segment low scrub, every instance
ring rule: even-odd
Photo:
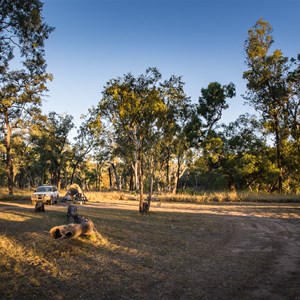
[[[172,202],[195,203],[213,203],[236,202],[280,202],[284,203],[295,202],[300,202],[300,195],[294,194],[275,194],[248,192],[207,192],[190,194],[184,193],[173,194],[169,193],[159,193],[153,195],[153,202]],[[111,191],[86,191],[84,192],[88,200],[95,203],[117,201],[121,200],[128,201],[138,201],[139,197],[137,194],[124,191]],[[7,201],[13,200],[24,201],[30,201],[30,197],[32,192],[31,190],[26,190],[16,189],[14,195],[8,195],[6,189],[0,187],[0,200]],[[66,190],[61,190],[60,195],[61,199],[66,193]],[[144,197],[146,200],[147,196],[145,193]]]

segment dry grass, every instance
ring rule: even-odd
[[[275,202],[279,203],[294,202],[300,202],[300,195],[288,194],[269,194],[265,193],[243,192],[206,192],[199,194],[154,194],[153,201],[161,203],[167,202],[176,203],[224,203],[229,202],[233,203],[240,202]],[[114,191],[115,192],[96,192],[90,191],[85,193],[89,200],[96,203],[118,201],[118,200],[133,201],[138,200],[139,196],[131,193]],[[143,196],[146,198],[147,195]]]
[[[114,199],[109,200],[108,194],[101,194],[101,198],[91,198],[91,205],[79,206],[79,213],[91,219],[102,236],[97,239],[80,238],[72,240],[54,240],[50,238],[49,231],[53,226],[65,224],[67,220],[66,216],[67,206],[62,204],[53,206],[46,206],[46,213],[35,213],[29,202],[8,200],[0,202],[0,299],[72,299],[76,298],[93,299],[197,299],[215,297],[222,295],[222,289],[216,288],[220,284],[231,284],[232,288],[226,290],[229,299],[240,287],[240,277],[247,282],[250,276],[241,273],[241,263],[236,260],[234,264],[223,258],[232,254],[223,250],[223,246],[228,244],[236,222],[233,216],[246,214],[256,216],[299,218],[299,206],[285,205],[277,205],[267,206],[263,204],[252,205],[226,204],[198,204],[162,203],[167,209],[153,205],[153,211],[148,215],[138,214],[137,200],[129,199],[117,200],[117,192]],[[254,261],[248,261],[248,255],[241,255],[242,265],[250,272]],[[265,253],[257,263],[264,265]],[[225,226],[221,215],[228,215]],[[229,269],[230,273],[222,274]]]
[[[281,203],[294,202],[300,202],[300,195],[292,194],[280,194],[272,193],[274,194],[249,192],[202,192],[204,193],[190,194],[179,193],[177,194],[168,194],[166,193],[154,194],[153,201],[161,203],[167,202],[176,203],[219,203],[234,202],[232,203],[241,202],[264,202],[268,203],[273,202]],[[94,203],[113,202],[117,202],[120,200],[131,201],[135,201],[139,199],[139,195],[123,191],[84,191],[85,194],[89,200]],[[16,189],[14,195],[7,195],[7,189],[0,188],[0,200],[10,200],[18,198],[20,200],[28,201],[33,190],[22,190]],[[60,196],[62,197],[66,194],[66,190],[60,190]],[[146,199],[147,195],[144,196]]]
[[[233,202],[240,201],[239,195],[235,192],[212,192],[210,193],[203,193],[199,195],[197,194],[192,195],[186,194],[166,194],[160,195],[156,198],[160,201],[165,202],[176,202],[195,203],[199,203],[220,202]]]
[[[0,200],[15,200],[16,198],[16,197],[20,200],[30,200],[30,196],[33,191],[29,190],[15,189],[14,191],[14,195],[8,195],[8,191],[6,188],[0,187]]]

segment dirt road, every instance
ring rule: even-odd
[[[156,267],[165,271],[169,277],[166,281],[174,282],[169,285],[163,282],[156,297],[167,299],[256,299],[300,299],[300,204],[260,204],[256,203],[240,204],[221,204],[209,205],[154,203],[151,209],[152,213],[174,213],[175,215],[171,220],[172,226],[167,229],[172,233],[179,235],[187,243],[186,247],[190,257],[182,262],[159,261],[161,265]],[[118,202],[97,204],[103,209],[123,209],[137,210],[136,204],[131,202]],[[200,221],[195,229],[193,221],[186,226],[182,228],[181,219],[177,214],[183,214]],[[169,265],[173,265],[174,274],[170,274]],[[149,291],[145,294],[155,295],[155,291]]]

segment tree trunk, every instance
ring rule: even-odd
[[[8,112],[6,109],[5,114],[5,125],[6,129],[5,133],[6,137],[5,139],[6,143],[5,148],[6,146],[6,169],[8,188],[9,194],[12,195],[13,193],[14,181],[14,177],[13,162],[11,154],[11,133],[12,135],[11,127],[9,121]]]
[[[170,160],[170,152],[168,148],[167,150],[167,157],[166,172],[167,188],[167,192],[170,192],[171,191],[171,187],[170,172],[170,168],[169,164]]]
[[[135,183],[135,189],[137,193],[139,190],[139,185],[138,170],[138,162],[136,158],[134,164],[132,164],[132,168],[134,173]]]
[[[154,177],[156,166],[156,162],[155,158],[151,157],[149,160],[150,175],[149,184],[149,188],[148,201],[148,205],[147,209],[149,212],[150,208],[152,199],[153,191]]]
[[[133,177],[134,177],[132,169],[130,169],[130,173],[129,186],[129,190],[131,193],[134,189]]]
[[[139,190],[139,210],[141,213],[144,212],[143,199],[143,184],[142,180],[143,180],[141,164],[140,157],[138,159],[138,174]]]
[[[142,150],[140,149],[138,149],[138,155],[137,159],[138,169],[138,174],[139,190],[139,212],[142,213],[147,213],[149,210],[149,201],[144,201],[143,197],[144,189],[143,178],[143,174],[142,155]]]
[[[278,118],[276,116],[275,121],[275,128],[276,146],[277,162],[277,166],[279,170],[278,183],[278,192],[281,193],[283,192],[283,171],[282,167],[281,148],[281,141],[282,143],[279,132]]]
[[[180,161],[180,156],[177,156],[177,168],[175,176],[173,188],[172,193],[175,194],[177,193],[179,181],[180,175],[181,162]]]
[[[115,177],[117,190],[119,190],[120,192],[121,188],[121,182],[119,176],[118,176],[116,168],[113,162],[111,162],[111,164],[113,171]]]
[[[180,161],[180,157],[178,157],[178,166],[177,171],[175,176],[174,185],[172,193],[175,194],[176,194],[178,189],[179,183],[180,178],[184,175],[185,171],[189,168],[187,167],[186,167],[180,172],[181,165]]]
[[[111,167],[108,168],[109,176],[109,184],[111,190],[112,188],[112,180]]]
[[[185,190],[187,186],[187,182],[188,182],[190,176],[190,172],[188,172],[188,173],[183,184],[182,189],[183,190]]]

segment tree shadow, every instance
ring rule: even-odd
[[[15,207],[3,210],[4,206],[0,204],[1,213],[15,214],[17,218],[24,218],[23,222],[10,220],[0,219],[0,235],[15,245],[16,251],[8,255],[7,251],[0,251],[2,257],[9,256],[9,266],[1,263],[0,288],[0,297],[9,298],[14,291],[13,297],[28,299],[39,296],[48,299],[70,299],[76,297],[95,299],[197,299],[205,298],[216,299],[233,299],[239,297],[250,299],[251,291],[261,288],[261,282],[272,280],[268,289],[270,294],[281,279],[286,285],[287,291],[279,290],[276,294],[293,297],[299,289],[296,283],[300,271],[290,274],[286,271],[280,278],[272,274],[281,253],[287,252],[287,247],[300,242],[300,236],[293,230],[300,225],[300,220],[296,218],[292,219],[272,218],[266,212],[273,213],[274,207],[264,208],[263,217],[257,213],[260,208],[253,204],[247,215],[245,209],[238,215],[225,214],[225,208],[212,207],[211,214],[202,206],[194,210],[182,212],[175,211],[167,212],[155,210],[147,215],[141,215],[136,211],[117,208],[89,207],[79,206],[78,213],[91,219],[104,239],[95,243],[85,238],[66,240],[52,240],[49,234],[50,227],[65,224],[67,209],[63,212],[60,207],[53,207],[44,213],[34,213],[33,208]],[[289,213],[295,207],[286,207]],[[4,283],[13,278],[8,285]],[[25,257],[20,254],[25,251]]]

